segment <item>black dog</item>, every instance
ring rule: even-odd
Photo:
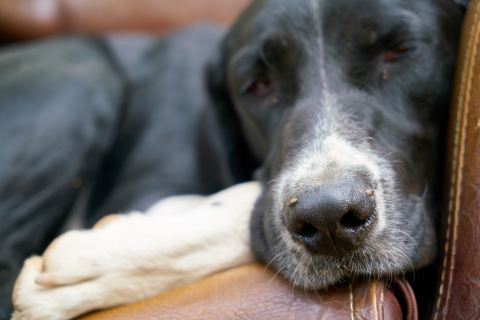
[[[108,213],[145,209],[164,196],[187,193],[207,194],[251,178],[256,167],[256,176],[265,186],[251,220],[253,249],[258,259],[273,266],[296,286],[319,289],[351,277],[393,276],[429,264],[435,256],[435,231],[425,186],[437,186],[438,143],[445,121],[462,10],[450,0],[297,0],[254,1],[221,43],[218,54],[211,56],[223,33],[212,27],[197,28],[159,42],[150,38],[93,40],[65,39],[4,48],[0,54],[0,248],[1,318],[7,318],[12,285],[23,260],[32,253],[40,253],[59,232],[72,211],[86,215],[87,227]]]

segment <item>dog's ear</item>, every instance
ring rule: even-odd
[[[216,53],[207,64],[205,72],[207,88],[210,103],[209,108],[209,112],[215,120],[215,125],[218,126],[222,143],[221,152],[225,154],[228,167],[234,183],[251,180],[253,172],[259,165],[259,161],[256,160],[251,151],[243,134],[242,128],[239,117],[236,111],[228,89],[227,78],[228,50],[226,41],[223,41]]]

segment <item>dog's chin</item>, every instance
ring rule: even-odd
[[[410,203],[409,207],[400,209],[387,215],[390,219],[388,227],[370,237],[360,246],[340,257],[313,253],[295,240],[282,224],[280,214],[279,202],[269,197],[268,193],[260,199],[256,209],[266,205],[262,219],[254,216],[252,223],[262,224],[263,234],[255,236],[255,231],[252,235],[254,243],[263,242],[262,262],[274,268],[280,273],[294,286],[309,290],[320,290],[356,279],[360,279],[368,281],[384,277],[389,279],[393,279],[429,264],[435,259],[436,249],[435,233],[432,222],[425,209],[424,201],[421,197],[410,195],[401,204]],[[418,217],[406,223],[402,222],[401,217]],[[252,229],[261,230],[258,225]]]

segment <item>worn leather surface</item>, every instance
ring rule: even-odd
[[[480,102],[480,0],[471,0],[463,29],[458,61],[453,99],[448,148],[448,160],[446,200],[447,200],[444,228],[443,256],[441,260],[441,268],[435,307],[432,317],[434,320],[447,319],[480,319],[480,112],[479,108]]]
[[[0,37],[16,40],[23,40],[61,34],[73,33],[94,34],[117,31],[140,32],[152,32],[162,33],[197,22],[207,20],[227,25],[233,22],[237,16],[250,0],[185,0],[179,1],[163,0],[27,0],[0,0]]]
[[[129,319],[299,319],[303,320],[312,319],[346,319],[403,319],[403,313],[395,293],[400,296],[401,301],[409,301],[410,305],[407,309],[405,315],[410,311],[410,319],[416,319],[416,304],[409,285],[401,280],[391,286],[386,286],[384,281],[375,281],[368,283],[347,284],[326,291],[310,292],[292,288],[284,279],[273,271],[261,265],[255,264],[230,270],[148,300],[131,305],[115,308],[88,315],[80,319],[84,320]]]

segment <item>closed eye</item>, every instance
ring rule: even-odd
[[[396,46],[386,51],[384,57],[385,61],[391,63],[399,61],[408,57],[415,50],[415,46],[411,45],[408,45],[403,44]]]
[[[245,92],[250,94],[256,97],[261,98],[265,97],[269,95],[275,91],[275,87],[272,81],[267,77],[258,77],[246,88]]]

